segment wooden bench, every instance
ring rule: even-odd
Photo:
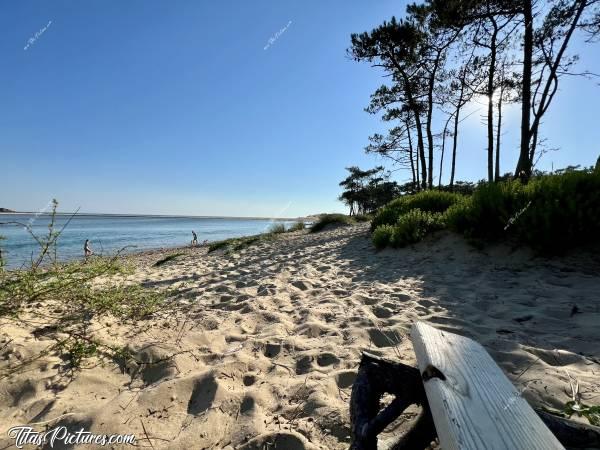
[[[520,394],[481,345],[468,338],[439,330],[424,323],[417,323],[412,327],[411,336],[418,364],[417,368],[364,353],[352,392],[350,410],[352,425],[352,450],[377,450],[377,436],[411,404],[420,404],[423,411],[407,434],[400,439],[393,449],[423,449],[437,436],[443,450],[517,449],[530,450],[548,450],[570,448],[600,448],[600,429],[534,410]],[[386,392],[395,395],[395,399],[380,412],[379,401]]]

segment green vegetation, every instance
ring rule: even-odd
[[[310,229],[310,233],[318,232],[322,230],[326,227],[330,225],[349,225],[355,223],[352,217],[341,214],[324,214],[319,217],[319,220],[312,225]]]
[[[390,172],[385,172],[383,166],[379,166],[368,170],[362,170],[356,166],[345,168],[349,173],[346,179],[340,182],[339,186],[344,188],[344,192],[339,196],[339,200],[344,202],[349,208],[349,216],[364,215],[371,213],[387,203],[397,196],[401,194],[400,186],[394,181],[389,181]]]
[[[379,226],[373,231],[372,236],[372,241],[374,245],[377,249],[382,249],[386,247],[391,246],[392,236],[394,232],[395,227],[392,225],[384,224]]]
[[[549,175],[535,178],[525,185],[515,181],[483,186],[476,190],[461,212],[454,212],[449,223],[451,228],[468,236],[490,240],[513,238],[545,253],[560,253],[570,248],[600,240],[600,172],[584,171],[572,171],[556,175]]]
[[[167,293],[125,282],[124,275],[131,273],[131,269],[121,263],[118,254],[110,258],[93,257],[81,262],[61,264],[56,260],[56,242],[62,231],[56,231],[54,227],[57,203],[55,201],[47,236],[35,236],[29,224],[19,224],[26,228],[39,245],[39,254],[27,269],[12,271],[0,270],[0,318],[24,324],[31,315],[43,314],[48,323],[42,328],[33,331],[55,341],[46,351],[55,353],[69,361],[72,369],[79,367],[84,359],[96,354],[99,348],[106,348],[102,354],[111,357],[114,352],[107,346],[95,341],[89,331],[94,320],[97,325],[99,319],[113,317],[121,322],[142,320],[169,307],[166,301]],[[45,314],[46,309],[52,310],[52,314]],[[109,282],[106,277],[113,277]],[[11,368],[11,373],[18,369]]]
[[[397,198],[379,210],[371,222],[371,229],[374,230],[379,226],[383,224],[391,225],[396,224],[401,216],[414,209],[418,209],[424,212],[437,213],[443,213],[451,206],[464,200],[464,197],[460,194],[448,192],[431,190],[433,191],[423,191],[413,195],[409,195]]]
[[[350,225],[358,223],[370,222],[373,218],[373,216],[369,214],[361,214],[350,216],[342,214],[322,214],[316,222],[311,225],[310,230],[311,233],[322,231],[326,227],[330,225],[342,225],[340,226]]]
[[[274,224],[269,228],[268,232],[256,235],[247,236],[236,238],[231,238],[210,243],[208,249],[208,254],[221,249],[227,252],[234,251],[238,251],[263,242],[268,242],[277,239],[278,235],[288,232],[299,231],[304,230],[306,227],[304,222],[297,222],[288,229],[286,229],[285,224],[281,223]]]
[[[568,401],[565,405],[562,411],[553,409],[545,408],[543,409],[548,413],[562,417],[569,418],[574,415],[581,417],[585,417],[591,425],[600,426],[600,406],[591,406],[581,403],[578,401]]]
[[[359,214],[352,216],[352,218],[357,223],[369,222],[373,219],[373,215],[371,214]]]
[[[181,252],[177,252],[179,253],[174,253],[166,256],[163,258],[159,260],[152,266],[157,267],[158,267],[163,265],[185,254]]]
[[[445,228],[461,233],[470,238],[486,241],[515,240],[544,253],[558,254],[576,246],[600,241],[600,173],[588,169],[534,177],[526,185],[517,180],[479,185],[471,196],[435,191],[428,191],[395,199],[379,211],[372,223],[374,245],[378,248],[389,246],[395,247],[418,241],[431,232]]]
[[[373,242],[376,247],[380,249],[386,246],[397,247],[402,247],[420,241],[427,235],[444,227],[443,215],[441,213],[424,211],[417,208],[411,210],[400,216],[394,225],[386,224],[378,226],[373,233]]]
[[[1,244],[0,246],[0,271],[1,273],[4,269],[5,263],[2,251],[2,249]],[[4,239],[5,241],[5,237],[0,235],[0,244]]]
[[[268,233],[276,234],[285,233],[286,231],[286,229],[285,224],[281,223],[274,223],[269,229]]]
[[[276,239],[278,233],[265,233],[261,234],[236,238],[231,238],[220,241],[217,241],[209,244],[208,253],[221,249],[225,250],[227,252],[241,250],[253,245],[263,242],[271,241]]]
[[[450,162],[449,186],[453,186],[458,162],[458,144],[467,105],[479,94],[490,98],[484,120],[487,139],[486,182],[499,182],[503,129],[503,113],[506,104],[515,104],[521,112],[519,157],[515,162],[514,177],[526,181],[534,175],[534,167],[542,153],[542,123],[559,90],[560,79],[578,72],[575,68],[578,57],[572,53],[573,43],[581,39],[587,43],[595,43],[600,35],[600,22],[596,2],[575,0],[546,0],[542,2],[436,1],[428,0],[408,4],[401,20],[392,17],[370,31],[352,34],[348,55],[357,62],[365,62],[383,72],[387,81],[372,93],[366,112],[376,115],[389,124],[387,133],[370,135],[366,153],[374,154],[410,171],[412,188],[420,190],[440,188],[445,163]],[[439,161],[435,154],[435,148],[441,149]]]
[[[294,223],[288,230],[289,232],[300,231],[306,229],[306,226],[304,222],[302,221]]]

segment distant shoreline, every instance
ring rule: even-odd
[[[183,215],[131,214],[101,213],[73,213],[57,212],[56,215],[61,217],[74,215],[77,217],[133,217],[160,218],[176,218],[199,219],[212,219],[235,220],[275,220],[279,221],[300,220],[308,220],[316,216],[294,217],[282,217],[234,216],[203,216]],[[26,215],[47,216],[51,216],[53,213],[45,212],[18,212],[0,212],[0,216],[13,216]]]

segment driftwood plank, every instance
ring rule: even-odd
[[[419,369],[421,371],[427,397],[441,446],[446,450],[459,449],[463,450],[500,449],[547,450],[564,448],[526,401],[507,378],[482,346],[471,339],[439,330],[423,323],[416,323],[412,329],[411,335]]]

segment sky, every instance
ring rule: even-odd
[[[3,0],[0,9],[0,207],[24,211],[41,211],[56,197],[62,211],[190,215],[289,217],[346,210],[337,199],[347,166],[373,167],[383,161],[363,152],[370,134],[385,131],[385,123],[363,111],[372,92],[386,80],[381,72],[365,63],[352,62],[346,55],[351,33],[370,30],[393,15],[402,16],[406,4],[399,1],[317,0],[293,1],[240,0],[210,1],[105,0],[101,2]],[[541,169],[559,168],[570,164],[593,165],[600,153],[600,133],[597,110],[600,99],[599,83],[578,77],[561,81],[561,89],[541,129],[549,147],[560,149],[546,154],[537,167]],[[485,131],[481,123],[482,105],[473,104],[461,130],[457,179],[476,181],[486,176]],[[517,158],[519,113],[515,107],[506,110],[501,171],[512,171]],[[578,68],[600,72],[600,44],[588,47],[576,41],[574,48],[582,57]],[[407,171],[394,171],[393,178],[400,182],[407,181]]]

